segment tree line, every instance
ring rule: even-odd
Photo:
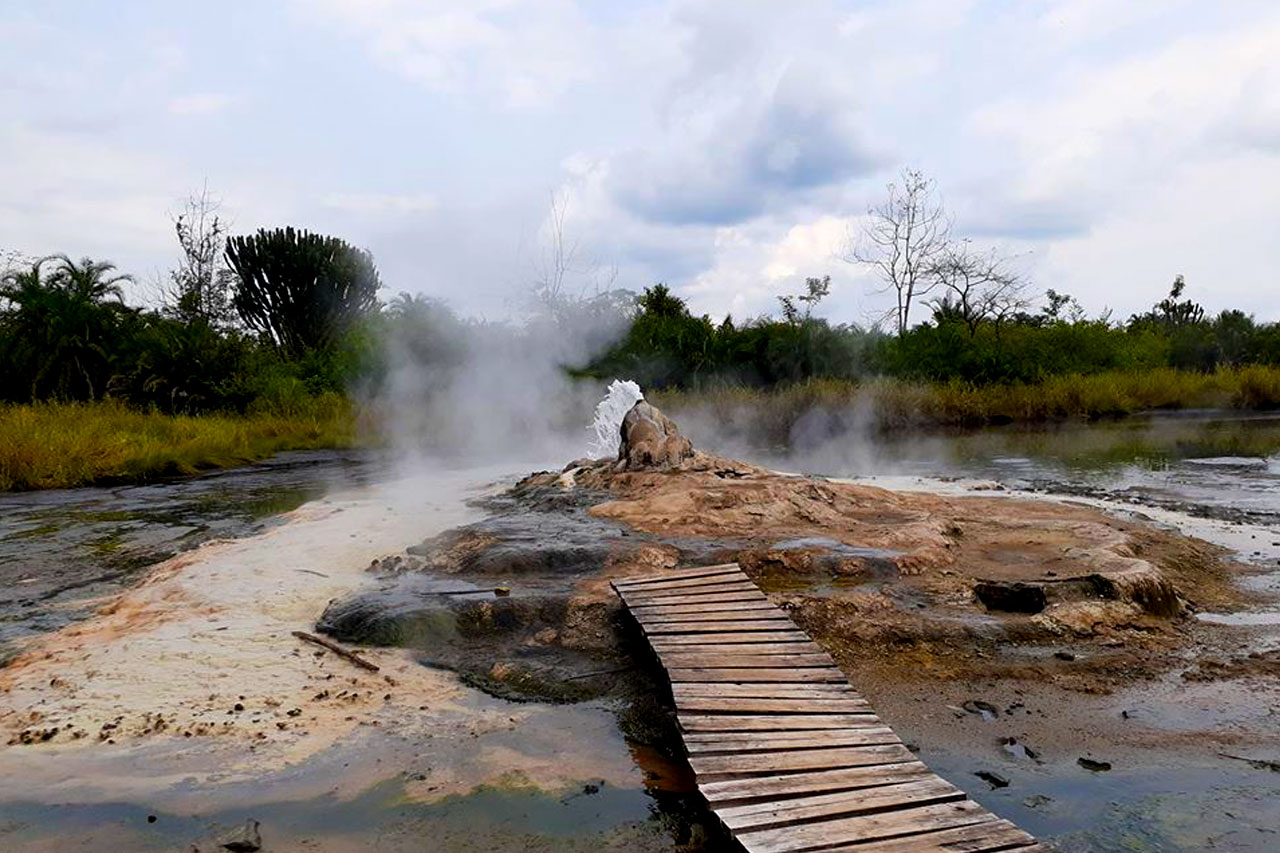
[[[295,409],[318,395],[377,390],[386,381],[394,359],[428,367],[456,368],[469,347],[498,347],[520,335],[521,347],[557,345],[569,332],[587,344],[552,354],[574,376],[634,378],[647,388],[768,387],[814,378],[855,380],[878,374],[927,381],[1031,383],[1059,375],[1166,367],[1199,371],[1250,364],[1280,365],[1280,323],[1260,323],[1238,310],[1211,315],[1186,295],[1186,282],[1179,276],[1166,298],[1124,321],[1086,315],[1074,298],[1049,290],[1036,305],[1012,258],[953,235],[954,229],[926,177],[907,171],[850,242],[847,258],[870,269],[895,299],[883,322],[866,326],[832,323],[815,313],[832,288],[830,277],[808,277],[801,293],[778,296],[780,314],[741,321],[698,316],[663,283],[637,294],[618,288],[583,297],[565,292],[562,255],[538,288],[524,327],[466,321],[435,299],[403,294],[384,304],[378,297],[381,281],[371,254],[338,238],[291,228],[265,229],[231,236],[207,193],[194,197],[172,223],[181,254],[154,308],[126,304],[124,287],[133,281],[108,262],[57,255],[25,262],[9,257],[0,290],[0,402],[117,400],[170,413]],[[598,354],[583,363],[580,349]]]
[[[106,262],[56,255],[12,265],[0,281],[0,400],[15,402],[48,400],[93,401],[109,397],[174,414],[246,409],[256,403],[283,406],[311,395],[343,392],[367,369],[366,359],[376,353],[370,321],[379,313],[379,277],[371,256],[341,240],[291,228],[263,229],[251,235],[229,236],[207,193],[192,199],[173,223],[182,258],[165,283],[159,308],[127,305],[123,287],[134,280]]]

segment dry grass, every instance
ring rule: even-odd
[[[254,461],[283,450],[349,447],[356,443],[356,420],[349,404],[335,395],[316,398],[308,406],[283,413],[263,412],[242,416],[173,416],[133,410],[119,403],[73,404],[50,403],[0,406],[0,491],[69,487],[103,482],[136,481],[185,474]]]
[[[675,416],[686,413],[708,418],[733,433],[770,443],[786,443],[800,422],[820,411],[827,420],[887,431],[906,427],[957,426],[1115,417],[1149,410],[1206,408],[1263,409],[1280,407],[1280,368],[1253,366],[1204,374],[1165,369],[1054,377],[1033,385],[975,385],[959,382],[930,384],[883,378],[860,382],[814,380],[766,391],[738,387],[696,392],[663,392],[651,395],[655,403]]]

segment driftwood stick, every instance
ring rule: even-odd
[[[292,635],[299,639],[319,645],[358,666],[372,672],[378,672],[380,667],[370,662],[326,639],[303,631],[293,631]]]
[[[606,670],[595,671],[569,676],[563,679],[565,681],[571,681],[598,676],[622,673],[635,669],[634,665],[624,667]]]

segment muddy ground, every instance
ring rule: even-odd
[[[833,655],[881,714],[931,765],[1005,817],[1060,839],[1061,850],[1271,850],[1267,828],[1279,826],[1280,794],[1280,650],[1264,629],[1229,629],[1196,621],[1198,611],[1228,612],[1257,602],[1236,582],[1249,571],[1220,548],[1146,521],[1083,505],[1013,498],[989,491],[946,496],[780,474],[700,453],[671,470],[619,471],[617,464],[583,461],[461,502],[443,494],[431,500],[441,531],[414,542],[415,511],[395,512],[380,499],[305,506],[290,523],[244,543],[218,543],[161,565],[142,586],[104,604],[99,616],[51,635],[0,671],[1,766],[47,790],[87,788],[101,750],[122,751],[134,774],[120,775],[120,758],[96,768],[96,785],[130,801],[163,800],[186,809],[203,784],[236,791],[214,816],[240,815],[264,778],[300,797],[340,796],[343,815],[368,798],[423,809],[378,832],[376,849],[413,849],[421,833],[458,820],[458,849],[519,849],[535,840],[465,834],[477,814],[560,815],[567,823],[604,820],[597,834],[573,841],[597,849],[716,850],[726,845],[701,811],[681,763],[663,680],[609,587],[610,578],[733,559]],[[1160,777],[1188,793],[1165,821],[1182,835],[1151,835],[1149,814],[1100,822],[1081,808],[1115,802]],[[312,626],[341,642],[362,647],[383,670],[371,675],[291,638],[289,630]],[[307,823],[297,835],[316,850],[364,849],[368,836],[318,833]],[[643,815],[636,773],[661,819],[621,833],[599,815]],[[1198,809],[1205,813],[1189,828],[1177,822]],[[599,753],[609,743],[626,761]],[[1221,823],[1245,810],[1240,827]],[[276,807],[276,833],[289,809]]]
[[[351,642],[387,642],[419,649],[423,660],[455,669],[469,682],[501,696],[567,702],[610,695],[630,701],[664,692],[649,659],[607,585],[610,578],[705,562],[734,560],[834,656],[856,686],[922,755],[967,789],[1013,800],[992,804],[1004,814],[1065,833],[1090,820],[1054,812],[1055,797],[1070,802],[1074,794],[1053,787],[1075,773],[1087,785],[1104,775],[1132,788],[1163,764],[1156,777],[1203,779],[1248,768],[1268,785],[1280,754],[1280,651],[1269,634],[1203,624],[1194,617],[1201,611],[1228,612],[1259,602],[1237,582],[1256,569],[1235,562],[1226,550],[1134,516],[1074,503],[1019,499],[981,490],[963,496],[891,491],[870,486],[784,475],[701,454],[677,471],[618,472],[613,464],[591,463],[531,476],[487,507],[488,518],[420,543],[371,567],[383,586],[329,607],[320,625]],[[1204,839],[1187,848],[1244,832],[1226,849],[1266,849],[1265,828],[1280,823],[1274,806],[1245,828],[1224,829],[1206,818]],[[449,578],[481,592],[443,597],[422,591],[423,578]],[[977,771],[1014,783],[996,791]],[[1223,818],[1207,788],[1204,808]],[[1113,849],[1093,838],[1082,849]],[[651,732],[658,745],[671,733]]]

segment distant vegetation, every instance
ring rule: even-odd
[[[971,324],[940,307],[925,321],[899,335],[802,316],[786,319],[764,318],[736,324],[729,317],[720,322],[690,314],[685,304],[662,285],[647,289],[638,301],[638,312],[624,339],[585,369],[589,375],[632,377],[648,388],[692,390],[722,389],[726,387],[768,388],[814,379],[860,381],[883,376],[906,381],[976,386],[1033,384],[1064,376],[1122,372],[1137,373],[1165,368],[1202,373],[1251,365],[1280,366],[1280,324],[1258,322],[1236,310],[1209,317],[1193,301],[1181,299],[1185,285],[1179,277],[1167,299],[1124,322],[1086,317],[1073,300],[1050,291],[1047,305],[1034,312],[1021,311],[998,321],[983,319]],[[810,288],[821,289],[821,282],[811,278]]]
[[[402,365],[421,367],[411,406],[421,411],[476,350],[522,361],[539,352],[577,378],[632,378],[677,409],[708,408],[728,422],[751,410],[749,433],[780,442],[805,413],[819,408],[840,424],[856,408],[862,421],[884,428],[1118,415],[1143,409],[1217,406],[1258,409],[1280,406],[1280,323],[1260,323],[1238,310],[1211,316],[1188,296],[1181,276],[1153,308],[1128,318],[1088,317],[1074,299],[1050,290],[1035,304],[1012,259],[953,236],[929,181],[909,171],[883,204],[869,211],[865,233],[847,248],[847,260],[867,266],[895,298],[883,322],[866,327],[830,322],[817,314],[832,285],[829,278],[808,278],[802,293],[779,296],[779,316],[739,320],[696,315],[665,285],[574,298],[564,284],[569,255],[560,250],[533,295],[525,327],[463,320],[437,300],[404,294],[383,304],[373,257],[340,239],[287,228],[230,236],[206,194],[193,199],[173,223],[182,258],[164,284],[158,305],[126,304],[124,288],[133,281],[106,262],[60,255],[14,263],[0,281],[0,489],[41,487],[186,472],[297,447],[347,446],[355,440],[356,400],[376,399]],[[598,354],[582,363],[582,346]]]

